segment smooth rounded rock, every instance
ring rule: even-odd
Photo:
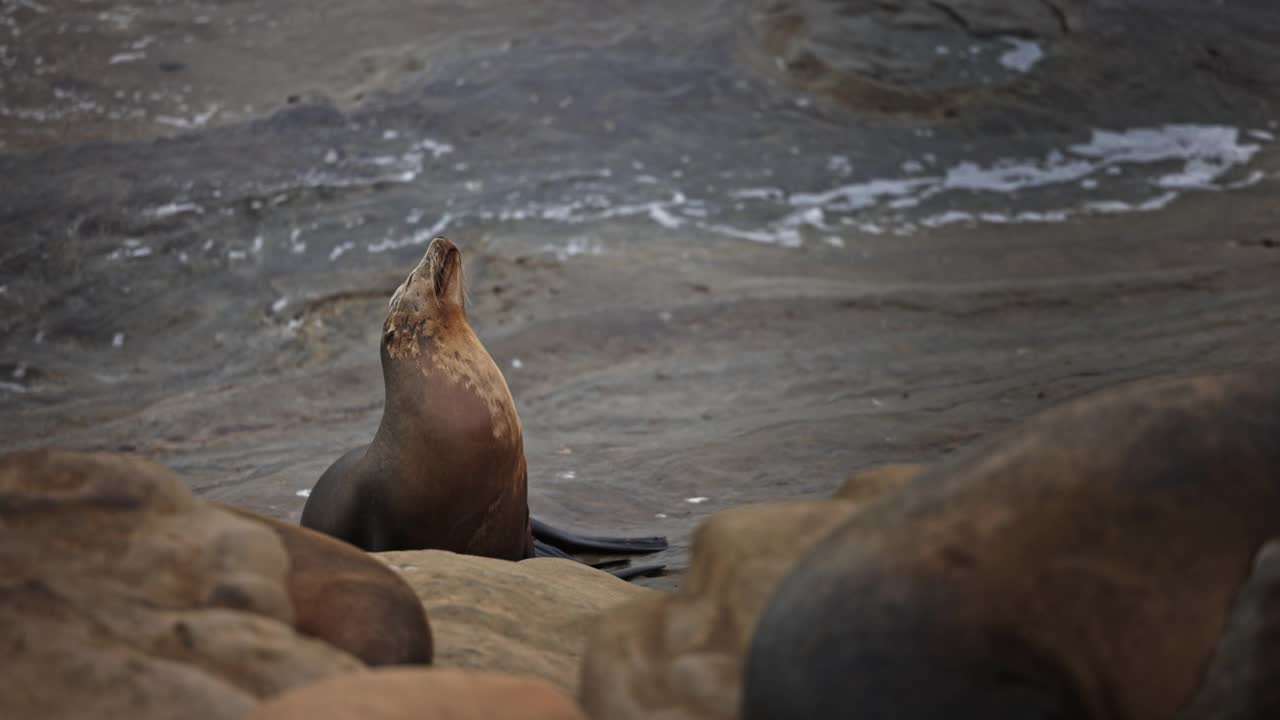
[[[170,472],[153,463],[129,456],[38,450],[0,455],[0,647],[6,648],[0,718],[238,718],[258,700],[327,675],[359,668],[359,661],[323,643],[297,634],[286,582],[289,558],[272,531],[193,497]]]
[[[596,619],[612,608],[635,598],[657,595],[657,591],[627,583],[607,573],[573,561],[553,558],[538,558],[515,562],[434,550],[390,552],[375,554],[402,575],[421,600],[430,619],[434,641],[434,666],[489,671],[542,678],[571,692],[577,685],[579,663],[585,648],[587,635]]]

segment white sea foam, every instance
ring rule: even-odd
[[[454,151],[454,147],[448,143],[427,138],[418,141],[414,146],[415,149],[430,152],[435,159],[451,153]]]
[[[589,255],[601,255],[605,252],[603,246],[589,238],[577,236],[570,238],[564,246],[557,246],[549,244],[543,246],[543,251],[552,253],[562,262],[576,256]]]
[[[154,118],[156,122],[184,129],[191,129],[205,126],[221,109],[221,106],[217,104],[212,104],[205,111],[187,118],[165,115],[158,115]]]
[[[147,58],[146,52],[137,51],[131,52],[123,52],[114,54],[109,58],[108,65],[136,62]]]
[[[152,249],[142,244],[140,240],[133,238],[124,240],[122,247],[111,252],[107,257],[110,260],[128,259],[146,257],[152,254]]]
[[[1184,162],[1182,171],[1163,175],[1156,180],[1157,186],[1173,188],[1207,188],[1233,168],[1250,162],[1260,149],[1261,145],[1240,143],[1240,130],[1234,127],[1194,125],[1167,125],[1161,128],[1147,128],[1116,132],[1095,130],[1089,143],[1071,146],[1070,152],[1091,159],[1103,166],[1114,166],[1120,164],[1148,164],[1167,161],[1180,161]]]
[[[366,245],[367,251],[371,253],[380,253],[413,245],[423,245],[442,233],[453,220],[453,216],[446,212],[437,222],[430,227],[417,230],[408,237],[398,239],[388,238]]]
[[[773,200],[783,200],[786,196],[786,192],[779,188],[765,187],[767,188],[747,188],[729,191],[728,196],[733,199],[744,200],[752,199]]]
[[[335,261],[344,254],[354,248],[355,245],[353,241],[343,241],[335,246],[331,251],[329,258],[330,262]]]
[[[143,214],[154,218],[161,219],[184,213],[192,212],[201,214],[205,211],[203,207],[193,202],[177,201],[163,205],[144,209]]]
[[[796,193],[789,196],[789,203],[794,206],[827,206],[833,209],[849,211],[863,209],[874,205],[882,198],[909,195],[917,190],[937,184],[937,178],[878,179],[841,186],[830,190],[814,193]]]
[[[1036,42],[1015,37],[1009,36],[1001,39],[1010,45],[1010,49],[1005,51],[999,58],[1000,64],[1008,69],[1023,73],[1029,72],[1044,56],[1041,46]]]
[[[790,247],[801,245],[807,236],[830,243],[832,227],[853,226],[863,233],[906,235],[920,229],[962,224],[1058,223],[1078,215],[1152,211],[1167,207],[1184,192],[1197,189],[1228,189],[1258,182],[1264,177],[1258,172],[1228,183],[1228,174],[1253,160],[1261,146],[1241,141],[1240,129],[1208,125],[1169,125],[1120,131],[1095,130],[1088,141],[1049,151],[1039,158],[1004,158],[989,162],[959,159],[946,166],[931,152],[899,164],[902,175],[864,179],[826,189],[792,192],[783,187],[751,186],[725,190],[724,195],[736,211],[768,212],[773,218],[754,225],[725,217],[718,202],[674,190],[664,199],[620,201],[597,188],[558,202],[535,202],[474,213],[480,219],[504,221],[539,220],[573,225],[626,217],[644,218],[666,229],[692,227],[721,236]],[[959,209],[928,211],[928,205],[947,196],[966,199],[1007,197],[1016,208],[979,211]],[[1045,202],[1054,195],[1031,193],[1066,186],[1073,196],[1082,187],[1091,191],[1092,198],[1073,204]],[[554,249],[562,258],[593,251],[588,245]],[[1119,181],[1128,199],[1097,197]],[[837,174],[851,166],[844,156],[833,156],[828,168]],[[661,181],[649,174],[632,178],[643,185],[659,185]],[[600,177],[598,173],[562,172],[563,178]],[[1151,177],[1146,198],[1134,177]],[[1133,169],[1157,164],[1155,173]],[[901,215],[909,210],[920,214],[913,219]],[[370,250],[392,246],[384,241]]]

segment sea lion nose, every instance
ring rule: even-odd
[[[443,237],[435,237],[432,241],[430,249],[433,255],[438,259],[442,259],[447,256],[450,251],[456,251],[457,247],[454,243]]]

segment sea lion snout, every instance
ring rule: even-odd
[[[422,269],[423,265],[429,263],[430,267],[434,269],[443,268],[448,261],[450,254],[456,255],[460,255],[457,246],[446,238],[437,236],[431,242],[418,269]]]
[[[442,237],[436,237],[428,248],[427,256],[423,260],[431,259],[429,276],[432,281],[434,291],[438,299],[446,302],[459,300],[462,296],[460,287],[456,288],[457,292],[453,286],[455,282],[460,286],[461,278],[459,274],[461,263],[461,257],[459,249],[450,241]]]
[[[434,307],[440,303],[454,303],[462,306],[461,254],[456,245],[444,237],[436,237],[432,241],[420,261],[394,293],[389,303],[389,313],[403,312],[417,314]]]

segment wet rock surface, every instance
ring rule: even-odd
[[[533,513],[555,524],[590,534],[669,535],[672,549],[652,560],[683,567],[692,529],[714,512],[745,503],[827,497],[851,469],[891,461],[929,462],[1049,404],[1120,379],[1280,359],[1276,120],[1273,43],[1280,23],[1262,0],[1219,7],[1190,2],[904,3],[548,3],[522,8],[480,0],[464,3],[384,3],[375,11],[335,2],[9,3],[0,12],[0,178],[0,446],[131,450],[175,468],[197,494],[295,521],[305,492],[333,459],[371,437],[383,404],[376,337],[387,299],[435,233],[464,249],[475,329],[506,374],[523,420]],[[853,86],[892,91],[885,108],[840,95]],[[827,69],[806,75],[805,52]],[[672,588],[679,576],[642,582]],[[904,48],[889,67],[885,47]]]
[[[571,693],[577,688],[579,668],[591,626],[610,609],[632,599],[658,594],[582,564],[555,558],[539,558],[515,562],[437,551],[399,551],[374,554],[402,576],[419,596],[430,620],[434,644],[433,667],[499,673],[538,678]]]
[[[1231,11],[1191,0],[1153,2],[1149,0],[902,0],[890,3],[868,0],[759,0],[749,14],[748,48],[783,72],[795,87],[856,110],[911,116],[955,118],[971,112],[1014,131],[1107,122],[1119,111],[1129,122],[1141,112],[1158,121],[1181,114],[1228,109],[1233,113],[1256,103],[1255,91],[1277,81],[1274,7],[1262,1],[1233,3]],[[1168,82],[1175,73],[1182,79],[1174,89]]]
[[[356,659],[293,631],[294,615],[285,580],[289,560],[272,531],[193,498],[172,474],[146,461],[120,456],[37,451],[0,456],[0,609],[0,641],[6,649],[6,691],[0,699],[0,713],[7,717],[37,717],[238,718],[259,700],[332,673],[359,669]]]

